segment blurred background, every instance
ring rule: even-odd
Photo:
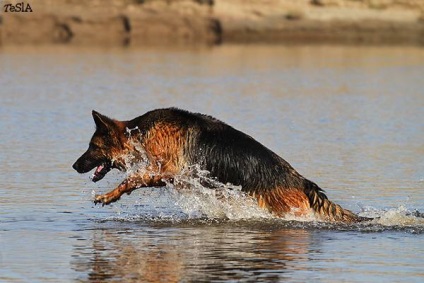
[[[64,44],[81,45],[136,46],[150,44],[203,44],[268,42],[275,43],[338,43],[361,44],[424,44],[424,1],[418,0],[101,0],[86,1],[82,0],[33,0],[29,1],[2,1],[3,5],[10,4],[17,5],[15,9],[29,12],[11,12],[12,7],[2,9],[0,31],[3,45],[36,44]]]

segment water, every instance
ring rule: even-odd
[[[424,48],[312,46],[225,46],[208,49],[163,49],[113,50],[52,48],[32,49],[4,49],[0,51],[0,258],[0,282],[190,282],[206,281],[223,282],[341,282],[421,282],[424,275],[424,219],[418,214],[424,212],[424,79]],[[123,179],[122,173],[111,172],[99,183],[90,183],[89,174],[79,175],[70,166],[86,149],[94,128],[91,114],[92,109],[119,119],[131,119],[153,108],[175,106],[212,115],[251,135],[291,163],[299,172],[325,189],[330,199],[362,215],[381,217],[371,223],[356,225],[325,224],[303,219],[275,219],[259,210],[240,195],[228,195],[226,202],[217,201],[216,197],[194,181],[191,189],[179,193],[171,188],[137,190],[111,207],[94,206],[91,201],[94,193],[109,191]]]

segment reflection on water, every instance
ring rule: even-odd
[[[375,240],[382,235],[376,234],[378,227],[365,226],[359,227],[338,226],[274,221],[191,221],[178,223],[158,220],[152,221],[144,220],[140,222],[116,221],[97,222],[86,238],[81,237],[73,247],[72,269],[86,276],[79,278],[81,282],[123,281],[130,282],[181,282],[189,279],[194,282],[228,281],[277,282],[295,278],[302,280],[334,279],[334,281],[346,279],[345,274],[335,274],[334,269],[350,273],[350,281],[361,282],[364,277],[372,281],[380,277],[390,279],[395,275],[413,278],[422,275],[420,268],[410,266],[409,270],[403,270],[400,266],[409,264],[402,259],[391,259],[387,261],[386,251],[380,249],[389,244],[394,249],[406,243],[402,230],[391,232],[389,239]],[[375,249],[376,255],[367,258],[367,264],[362,263],[353,249]],[[363,230],[374,231],[370,233],[351,235],[347,232],[341,233],[343,229],[347,231]],[[410,247],[404,253],[412,252],[414,248]]]
[[[341,282],[398,281],[421,282],[423,275],[424,249],[423,245],[424,179],[424,113],[424,49],[414,48],[339,47],[335,46],[224,46],[210,49],[184,50],[7,49],[0,51],[0,255],[0,282],[129,282],[248,281],[253,282],[310,281]],[[77,175],[70,166],[86,148],[95,127],[89,112],[93,109],[119,119],[130,119],[154,108],[174,106],[215,116],[254,137],[290,162],[299,172],[325,188],[330,199],[353,211],[380,218],[371,223],[353,226],[281,221],[257,215],[248,219],[241,217],[245,206],[236,212],[225,205],[208,215],[225,215],[219,219],[198,219],[206,214],[194,212],[202,205],[189,197],[183,201],[168,190],[148,189],[136,192],[110,207],[93,207],[91,193],[109,190],[123,178],[113,171],[99,183],[91,183],[86,175]]]
[[[136,226],[130,228],[123,226],[121,230],[112,229],[94,230],[92,237],[89,241],[85,240],[74,247],[75,257],[72,262],[73,268],[88,275],[87,281],[97,282],[109,279],[114,280],[160,282],[180,282],[187,278],[191,281],[239,280],[247,277],[251,281],[263,280],[273,282],[285,277],[286,267],[293,261],[297,263],[308,261],[307,254],[311,240],[309,231],[304,230],[282,229],[272,229],[266,233],[260,230],[254,229],[248,232],[244,228],[224,226],[204,225],[195,229],[188,227],[169,228],[163,227],[154,229],[148,228],[140,235]]]

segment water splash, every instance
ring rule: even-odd
[[[203,169],[197,164],[183,169],[181,173],[174,177],[173,182],[168,182],[164,188],[145,188],[137,190],[138,194],[142,194],[142,198],[137,198],[134,204],[134,198],[124,198],[112,206],[116,214],[105,220],[132,221],[146,221],[179,223],[187,221],[196,224],[212,221],[222,223],[229,221],[272,223],[273,226],[278,225],[307,228],[334,229],[342,230],[347,229],[358,229],[362,231],[380,231],[388,229],[412,229],[424,234],[424,214],[414,210],[409,210],[406,206],[402,205],[396,208],[382,209],[371,207],[362,207],[359,215],[375,219],[371,221],[354,224],[326,223],[317,221],[313,214],[300,217],[289,213],[283,218],[276,217],[257,205],[257,201],[242,191],[240,186],[222,183],[210,176],[209,172]],[[126,163],[126,176],[133,174],[142,174],[146,172],[146,167],[150,165],[146,152],[137,139],[137,135],[132,135],[133,145],[135,149],[135,154],[122,155]],[[129,134],[137,129],[130,129]],[[91,194],[95,194],[94,189]]]
[[[151,165],[146,151],[142,145],[141,140],[142,136],[141,130],[137,127],[130,129],[126,127],[126,134],[128,138],[129,143],[129,150],[124,150],[121,155],[116,157],[117,160],[122,160],[125,167],[126,176],[134,175],[139,174],[143,174],[147,172],[147,168]],[[158,164],[158,169],[160,172],[160,164]]]
[[[365,217],[374,218],[374,220],[352,224],[319,222],[313,215],[300,217],[288,214],[283,218],[276,217],[259,207],[254,199],[248,196],[237,187],[220,183],[209,177],[207,173],[198,169],[188,168],[185,173],[175,177],[173,184],[169,183],[165,188],[145,188],[138,190],[129,197],[124,197],[118,202],[112,205],[112,215],[108,214],[106,218],[102,212],[99,221],[115,221],[153,223],[157,225],[228,225],[244,225],[277,227],[287,227],[305,229],[327,229],[345,231],[377,232],[390,231],[404,231],[412,233],[424,233],[424,213],[409,209],[403,205],[393,208],[384,209],[372,207],[363,207],[359,215]],[[210,184],[214,184],[214,189],[210,189]],[[105,210],[99,206],[98,210]]]
[[[424,229],[424,214],[416,210],[410,210],[403,205],[398,206],[400,207],[385,209],[378,209],[370,207],[365,210],[361,215],[374,218],[373,223],[378,224],[384,226],[401,226],[405,227],[418,226],[422,226]]]
[[[185,168],[182,173],[175,177],[173,184],[167,184],[172,190],[174,196],[175,202],[189,218],[201,218],[203,217],[235,220],[242,219],[249,219],[272,218],[272,215],[258,206],[256,200],[241,191],[241,187],[228,184],[224,184],[209,176],[209,172],[201,169],[198,165]]]

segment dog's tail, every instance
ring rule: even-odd
[[[372,220],[372,218],[362,217],[357,215],[349,210],[343,208],[339,205],[332,202],[328,199],[323,190],[314,183],[310,181],[305,179],[305,193],[310,201],[310,206],[314,211],[317,217],[325,221],[331,221],[349,223],[353,223]]]

